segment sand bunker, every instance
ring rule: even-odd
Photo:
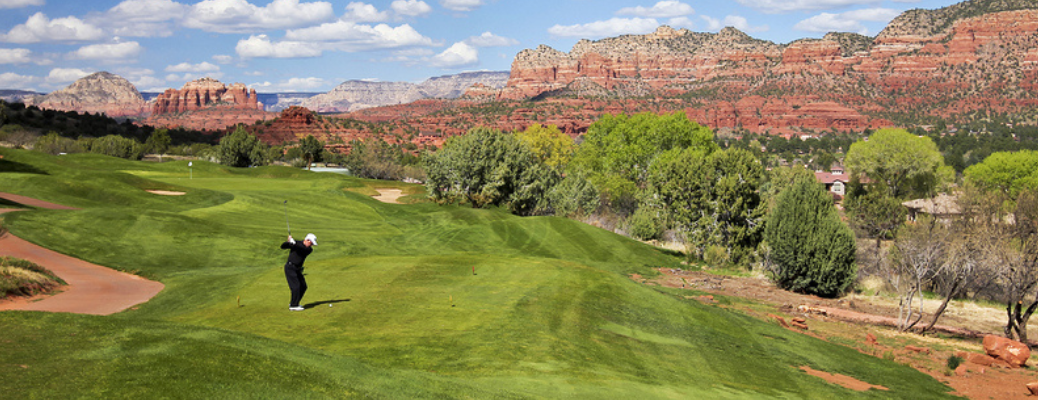
[[[403,196],[402,190],[400,189],[376,188],[375,190],[381,193],[377,196],[373,196],[375,199],[385,203],[398,204],[402,204],[397,200]]]
[[[177,196],[184,195],[187,193],[185,192],[174,191],[154,190],[147,190],[147,192],[159,195],[172,196]]]

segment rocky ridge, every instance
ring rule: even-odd
[[[201,130],[219,130],[239,124],[251,125],[258,121],[263,121],[274,118],[276,114],[263,111],[263,104],[259,102],[255,89],[249,89],[244,84],[236,83],[228,86],[212,78],[202,78],[187,83],[180,89],[168,89],[157,97],[151,105],[151,115],[142,122],[151,126],[172,128],[176,127]]]
[[[299,105],[318,112],[337,112],[354,111],[373,107],[407,103],[428,98],[456,98],[462,95],[467,88],[477,84],[498,88],[504,87],[508,77],[508,72],[469,72],[460,74],[435,77],[418,84],[406,82],[374,82],[357,80],[344,82],[327,93],[314,96],[302,101]]]
[[[146,108],[146,103],[134,85],[124,78],[110,73],[102,71],[91,74],[76,81],[66,88],[47,94],[34,103],[30,98],[29,104],[34,104],[42,108],[64,111],[103,113],[111,117],[123,117],[140,115]]]

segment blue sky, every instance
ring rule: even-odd
[[[0,0],[0,89],[24,89],[48,92],[62,88],[83,76],[103,69],[127,78],[143,92],[179,88],[188,81],[208,76],[226,83],[242,82],[262,92],[327,91],[347,80],[366,80],[419,82],[431,77],[477,70],[508,71],[517,52],[543,44],[567,53],[578,40],[648,33],[663,25],[700,32],[714,32],[731,25],[754,37],[784,44],[800,38],[819,38],[829,31],[852,32],[873,36],[902,11],[916,8],[933,9],[955,4],[953,0],[689,0],[646,1],[536,0],[398,0],[374,1],[246,0]]]

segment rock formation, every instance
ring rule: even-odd
[[[255,89],[248,89],[244,84],[238,83],[228,86],[212,78],[202,78],[187,83],[180,90],[168,89],[157,98],[152,106],[152,115],[183,113],[200,110],[212,106],[225,106],[229,108],[244,110],[263,110],[263,105],[258,101]]]
[[[991,335],[986,335],[983,340],[983,346],[986,354],[999,360],[1004,361],[1013,367],[1024,367],[1030,355],[1030,350],[1028,346],[1020,342],[1002,337]]]
[[[137,89],[126,79],[108,72],[97,72],[80,79],[67,87],[44,96],[35,104],[39,107],[54,110],[99,113],[103,113],[110,117],[139,116],[146,108],[146,104]]]
[[[320,112],[336,112],[355,111],[367,108],[408,103],[427,98],[443,98],[450,99],[460,97],[466,89],[477,84],[501,89],[508,79],[508,72],[469,72],[460,74],[431,78],[419,84],[404,82],[390,82],[346,81],[327,93],[311,97],[301,102],[301,106]]]

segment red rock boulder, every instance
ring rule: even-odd
[[[1025,365],[1030,355],[1030,350],[1028,346],[1020,342],[998,336],[988,335],[983,338],[983,346],[987,354],[991,356],[1006,362],[1012,366],[1017,367],[1021,367]]]

